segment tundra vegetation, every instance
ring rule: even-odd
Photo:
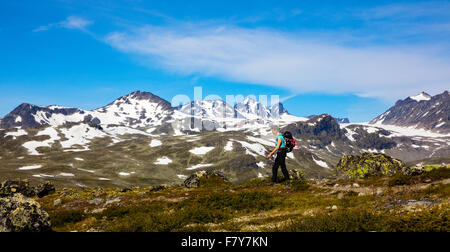
[[[122,231],[131,232],[188,231],[340,231],[450,231],[449,217],[450,171],[449,167],[437,167],[419,175],[405,175],[399,172],[392,176],[378,176],[340,180],[309,181],[298,179],[270,187],[268,179],[255,179],[241,185],[235,185],[225,181],[219,176],[200,177],[199,187],[188,189],[181,186],[155,190],[154,188],[106,189],[101,188],[78,190],[70,189],[62,190],[37,200],[49,214],[54,231]]]

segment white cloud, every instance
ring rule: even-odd
[[[66,20],[56,23],[49,24],[44,26],[40,26],[32,31],[34,32],[46,31],[52,28],[57,28],[76,29],[84,31],[85,31],[87,27],[93,24],[93,22],[80,17],[75,16],[71,16],[66,19]]]
[[[196,74],[219,77],[227,80],[282,87],[295,92],[353,93],[363,96],[397,99],[424,90],[433,93],[441,92],[450,86],[450,60],[440,56],[438,48],[422,46],[347,46],[337,37],[308,35],[290,34],[264,29],[249,29],[222,26],[212,27],[201,27],[190,24],[189,26],[167,27],[159,27],[149,26],[129,32],[117,32],[109,34],[104,41],[121,51],[142,56],[145,61],[151,60],[151,65],[155,62],[167,70],[185,74]]]
[[[91,25],[94,22],[78,17],[74,16],[70,16],[64,21],[60,23],[62,27],[70,29],[78,29],[82,30]]]

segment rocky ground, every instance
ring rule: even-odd
[[[450,231],[450,210],[449,206],[450,184],[450,167],[437,165],[410,167],[392,165],[398,161],[394,160],[389,164],[381,162],[388,169],[395,169],[393,173],[376,172],[367,168],[364,164],[369,164],[373,167],[384,158],[371,156],[358,157],[359,166],[353,169],[370,170],[370,175],[351,178],[340,174],[321,180],[304,180],[301,171],[291,171],[293,180],[272,186],[267,178],[254,179],[241,185],[232,184],[219,172],[198,172],[187,178],[184,184],[170,187],[164,186],[121,188],[59,189],[53,192],[47,184],[45,193],[38,196],[36,192],[42,185],[33,189],[27,197],[16,193],[20,191],[29,192],[25,187],[16,184],[2,185],[2,189],[0,225],[4,231],[48,231],[50,227],[54,231],[76,231],[80,232],[119,231],[135,232],[148,231],[337,231]],[[23,202],[34,207],[11,206],[10,201]],[[29,225],[12,223],[10,220],[28,220]],[[8,188],[12,186],[17,189],[13,193]],[[347,157],[341,161],[352,160]],[[344,174],[352,168],[347,168]]]

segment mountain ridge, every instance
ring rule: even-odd
[[[406,99],[397,101],[394,106],[388,109],[387,111],[373,119],[369,124],[378,125],[393,125],[407,127],[419,128],[445,134],[450,132],[450,96],[447,90],[442,93],[432,96],[431,96],[424,92],[420,93],[419,95],[407,97]]]

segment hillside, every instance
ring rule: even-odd
[[[418,176],[371,177],[366,179],[342,180],[297,180],[270,187],[268,179],[256,179],[241,185],[234,185],[218,177],[200,178],[200,188],[189,189],[179,186],[170,188],[158,187],[119,189],[110,188],[96,189],[64,189],[38,200],[45,210],[49,213],[54,231],[120,231],[131,232],[176,231],[180,232],[191,231],[316,231],[450,231],[449,217],[450,169],[443,167]]]

